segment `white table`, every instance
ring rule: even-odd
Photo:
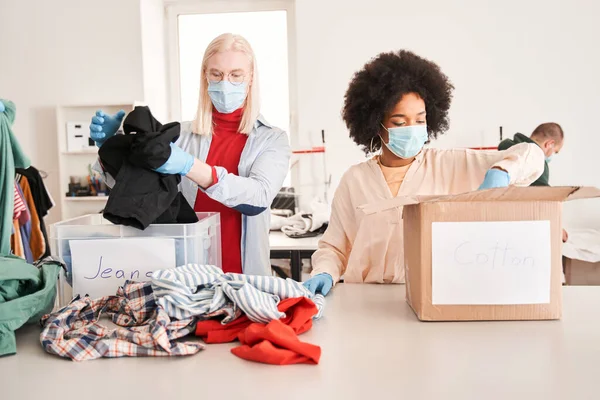
[[[325,399],[382,399],[533,400],[600,399],[600,287],[564,287],[564,319],[559,321],[425,323],[418,321],[404,300],[404,286],[340,284],[329,294],[324,317],[300,339],[321,346],[323,353],[318,366],[300,365],[282,367],[254,363],[236,358],[228,351],[232,345],[210,345],[198,355],[182,358],[138,358],[104,359],[77,363],[44,353],[38,341],[40,327],[32,326],[17,333],[18,355],[0,358],[0,391],[2,399],[144,399]]]
[[[291,238],[287,236],[282,232],[278,231],[271,231],[269,236],[271,255],[271,259],[290,259],[291,263],[292,280],[301,281],[302,263],[302,259],[310,258],[317,249],[319,240],[321,239],[322,235],[305,238]]]

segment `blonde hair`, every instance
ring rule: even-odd
[[[220,52],[231,51],[238,51],[247,55],[250,61],[252,70],[250,72],[249,91],[243,106],[244,110],[240,124],[239,132],[246,134],[251,132],[258,117],[260,109],[259,92],[259,82],[255,56],[253,51],[248,41],[243,37],[239,35],[230,33],[225,33],[214,39],[207,47],[205,51],[201,67],[200,86],[200,90],[197,113],[193,124],[194,132],[203,135],[210,135],[213,131],[212,111],[213,105],[208,94],[208,81],[206,71],[207,62],[211,57]]]

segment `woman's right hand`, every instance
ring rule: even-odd
[[[119,128],[125,115],[125,111],[121,110],[112,116],[105,114],[102,110],[98,110],[95,116],[92,118],[90,128],[90,137],[95,142],[98,147],[101,147],[103,143],[111,137],[115,135]]]

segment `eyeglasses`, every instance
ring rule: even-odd
[[[232,84],[236,86],[240,85],[245,81],[246,75],[241,71],[231,71],[227,76],[227,80]],[[220,71],[212,70],[208,72],[207,77],[209,83],[217,83],[221,82],[224,78],[224,73]]]

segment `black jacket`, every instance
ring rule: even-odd
[[[182,178],[178,175],[164,175],[153,171],[168,160],[171,153],[170,144],[178,139],[180,130],[180,123],[173,122],[163,125],[153,117],[148,107],[137,107],[126,117],[123,126],[125,134],[114,136],[106,141],[99,151],[100,162],[105,170],[115,178],[116,184],[112,189],[103,216],[113,223],[144,229],[150,224],[193,223],[198,221],[197,216],[177,188]]]

